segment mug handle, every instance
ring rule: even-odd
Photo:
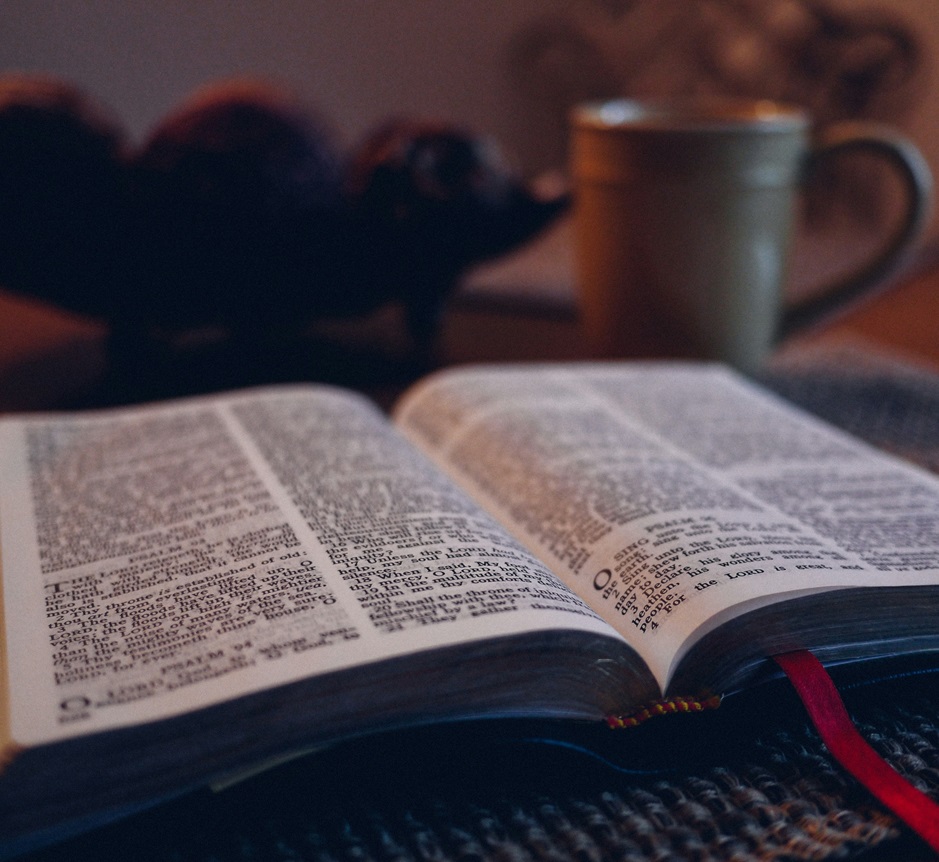
[[[933,181],[929,165],[919,150],[909,139],[890,128],[875,123],[857,122],[843,122],[832,126],[822,132],[814,145],[806,167],[808,177],[823,162],[848,152],[866,152],[885,159],[902,180],[906,203],[904,216],[879,252],[852,272],[838,279],[815,296],[784,310],[778,338],[783,339],[801,329],[815,323],[879,285],[921,233],[931,214]]]

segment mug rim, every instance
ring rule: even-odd
[[[623,98],[592,100],[575,105],[572,112],[573,123],[579,127],[601,131],[638,130],[654,132],[735,132],[748,131],[768,133],[803,130],[810,124],[807,112],[796,105],[771,99],[708,96],[704,97],[658,98],[653,99]]]

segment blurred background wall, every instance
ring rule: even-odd
[[[724,84],[747,87],[757,72],[780,80],[781,44],[812,36],[814,6],[845,11],[847,25],[856,29],[818,46],[821,53],[855,54],[853,63],[889,64],[892,47],[862,28],[892,22],[907,29],[925,48],[915,94],[889,83],[878,99],[917,100],[918,108],[908,115],[911,128],[929,150],[939,152],[936,131],[939,112],[939,16],[935,0],[668,0],[356,0],[203,0],[1,0],[0,5],[0,70],[48,71],[79,83],[116,112],[133,134],[140,135],[193,88],[209,80],[235,75],[259,75],[291,83],[322,109],[346,138],[353,138],[386,114],[399,111],[453,117],[495,134],[534,161],[540,147],[532,122],[542,121],[546,106],[613,85],[645,91],[689,85],[688,75],[701,82],[700,57],[702,43],[713,54],[710,75],[723,75]],[[883,73],[900,79],[911,71],[899,66]],[[541,141],[553,153],[556,141]],[[792,53],[793,64],[805,61]]]
[[[939,174],[939,18],[937,0],[645,0],[237,0],[0,0],[0,71],[46,72],[72,80],[109,108],[137,141],[170,109],[201,83],[233,76],[258,76],[291,85],[322,113],[347,147],[389,114],[412,114],[454,120],[495,136],[524,173],[534,173],[564,164],[566,111],[577,99],[626,93],[645,95],[702,90],[789,98],[809,105],[822,122],[853,115],[889,121],[910,132]]]
[[[558,0],[269,0],[64,0],[1,0],[0,5],[0,69],[50,72],[78,83],[112,109],[137,138],[192,89],[208,81],[235,75],[260,76],[292,85],[325,115],[348,142],[388,114],[401,112],[457,119],[512,140],[524,135],[513,82],[506,66],[507,41],[532,17],[571,6]]]

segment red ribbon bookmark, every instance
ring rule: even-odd
[[[889,765],[861,735],[853,723],[830,676],[815,656],[807,651],[795,651],[774,657],[796,690],[823,742],[842,767],[859,781],[881,802],[902,820],[934,850],[939,852],[939,805],[913,786]]]

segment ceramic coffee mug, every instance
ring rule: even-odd
[[[820,140],[812,139],[809,117],[799,109],[767,101],[702,101],[651,103],[619,100],[578,106],[572,114],[572,172],[574,183],[574,228],[580,307],[588,347],[595,356],[686,356],[724,361],[747,372],[759,369],[778,338],[852,298],[885,275],[915,239],[928,217],[932,182],[925,160],[911,143],[898,134],[873,124],[849,123],[830,128]],[[856,274],[820,292],[810,305],[785,309],[783,303],[799,193],[819,161],[857,150],[870,151],[900,175],[905,196],[903,221]]]

